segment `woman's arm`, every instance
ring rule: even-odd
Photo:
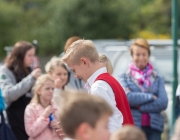
[[[124,89],[128,99],[129,103],[131,107],[136,107],[140,105],[148,103],[154,101],[154,97],[153,94],[140,92],[135,92],[130,90],[128,86],[127,82],[126,78],[127,80],[126,74],[122,74],[122,76],[121,74],[118,80]]]
[[[35,113],[34,108],[31,104],[27,106],[25,112],[24,120],[25,124],[25,128],[28,135],[33,138],[38,136],[44,129],[48,127],[50,121],[49,118],[46,118],[42,115],[37,118],[36,118],[35,114],[36,116],[36,111]]]
[[[24,78],[19,83],[15,84],[13,82],[12,76],[14,76],[11,72],[4,69],[2,70],[1,68],[0,75],[0,83],[3,96],[8,104],[9,103],[10,103],[17,100],[20,97],[30,90],[35,81],[35,80],[31,74],[30,74]],[[15,80],[15,77],[14,78]]]
[[[167,108],[168,100],[166,90],[165,92],[164,82],[163,78],[159,77],[158,82],[158,88],[157,99],[152,102],[145,104],[141,105],[139,109],[139,110],[143,112],[154,113],[158,113],[166,109]]]

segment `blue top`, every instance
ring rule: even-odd
[[[1,112],[5,109],[4,98],[2,96],[2,92],[0,88],[0,112]]]
[[[168,100],[166,90],[165,92],[164,82],[163,78],[158,75],[155,76],[155,79],[153,83],[152,82],[152,86],[147,93],[143,93],[136,83],[135,83],[130,75],[131,74],[126,73],[121,75],[120,76],[118,80],[124,89],[126,93],[131,109],[135,125],[139,127],[141,127],[141,121],[142,113],[146,112],[147,113],[150,115],[150,127],[156,130],[163,131],[164,121],[161,112],[167,108]],[[155,101],[154,99],[154,95],[158,97],[157,98]]]

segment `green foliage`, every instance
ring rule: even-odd
[[[15,41],[16,40],[19,33],[18,30],[20,22],[21,16],[22,16],[21,7],[19,7],[10,2],[10,4],[3,1],[0,1],[0,44],[1,48],[0,51],[0,55],[5,54],[3,47],[7,45],[12,45]]]
[[[53,1],[45,0],[30,0],[26,1],[22,0],[0,0],[0,42],[1,48],[8,45],[13,45],[16,41],[23,40],[31,41],[36,38],[39,42],[40,50],[40,54],[43,55],[53,54],[58,55],[63,49],[65,43],[68,38],[72,36],[77,35],[83,38],[88,39],[108,39],[113,38],[124,39],[128,39],[132,37],[138,37],[142,32],[155,34],[156,35],[170,35],[171,18],[171,1],[167,0],[140,0],[136,1],[132,0],[91,0],[87,1],[83,0],[51,0]],[[0,54],[1,54],[5,51],[1,49]]]

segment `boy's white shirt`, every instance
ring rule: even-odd
[[[87,88],[88,92],[89,93],[95,95],[100,96],[106,100],[112,108],[113,110],[113,115],[110,117],[109,122],[109,131],[112,133],[118,129],[122,127],[123,119],[122,113],[120,112],[116,106],[116,103],[114,93],[112,89],[108,83],[102,80],[97,80],[99,81],[94,82],[97,77],[101,74],[103,73],[107,73],[107,71],[106,67],[103,67],[98,70],[88,79],[86,85],[85,83],[85,88]]]

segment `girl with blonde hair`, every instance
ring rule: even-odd
[[[59,104],[60,96],[61,91],[66,89],[67,87],[67,85],[69,81],[69,73],[67,68],[65,64],[66,63],[63,63],[59,57],[52,57],[50,61],[45,65],[45,70],[48,75],[54,80],[55,90],[54,88],[53,103],[54,101],[57,105]]]
[[[60,127],[58,123],[57,111],[57,107],[51,102],[53,95],[54,86],[54,82],[52,78],[49,75],[46,74],[42,75],[41,75],[37,80],[33,88],[34,95],[29,105],[28,104],[25,110],[25,117],[24,115],[25,127],[26,131],[29,137],[29,140],[41,140],[45,139],[52,140],[60,140],[60,138],[57,133],[56,130],[60,129]],[[50,117],[51,115],[51,119]],[[53,115],[53,119],[52,117]]]
[[[106,67],[107,68],[107,72],[110,74],[114,73],[113,72],[113,67],[111,63],[111,62],[107,56],[103,54],[99,54],[99,59],[102,65]]]

